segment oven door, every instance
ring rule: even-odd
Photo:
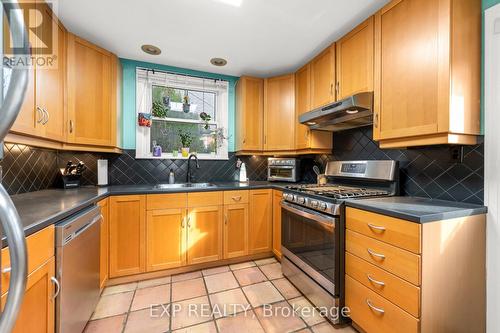
[[[317,283],[334,296],[338,295],[338,289],[335,288],[339,270],[339,263],[335,260],[339,250],[336,229],[339,224],[339,218],[321,213],[283,201],[281,202],[282,216],[282,247],[283,255],[292,262]]]
[[[288,181],[292,182],[296,181],[296,174],[295,167],[291,166],[269,166],[268,169],[268,180],[271,181]]]

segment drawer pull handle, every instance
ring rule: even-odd
[[[60,292],[60,284],[56,277],[51,277],[51,281],[55,284],[56,288],[55,294],[53,296],[53,300],[55,300],[59,294]]]
[[[381,286],[385,286],[385,283],[384,282],[373,279],[368,273],[367,276],[367,277],[369,281],[373,283]]]
[[[3,268],[2,271],[3,274],[6,274],[11,272],[11,267],[5,267],[7,268]]]
[[[369,223],[367,224],[369,228],[373,230],[382,231],[382,232],[386,230],[386,228],[381,226],[377,226]]]
[[[232,200],[240,202],[238,201],[241,201],[242,197],[240,196],[236,196],[231,198],[233,199]]]
[[[366,302],[369,307],[373,310],[381,314],[384,314],[385,312],[385,310],[381,308],[374,306],[369,299],[366,299]]]
[[[377,253],[372,250],[368,248],[367,251],[371,256],[376,257],[381,259],[385,259],[386,257],[385,255]]]

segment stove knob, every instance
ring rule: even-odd
[[[323,202],[321,204],[320,202],[319,209],[325,211],[327,210],[327,204]]]
[[[299,204],[303,204],[305,203],[305,199],[304,197],[300,197],[300,195],[297,199],[297,201]]]
[[[292,194],[284,194],[285,201],[286,200],[293,201],[294,195]]]
[[[310,203],[310,206],[313,208],[317,208],[318,206],[318,201],[314,200],[313,199]]]

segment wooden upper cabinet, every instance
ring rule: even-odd
[[[460,1],[448,0],[395,0],[384,7],[375,16],[375,63],[374,136],[383,148],[438,144],[475,144],[480,130],[480,60],[481,38],[481,0]]]
[[[374,20],[373,15],[346,35],[336,42],[336,76],[337,80],[336,87],[337,99],[339,100],[360,92],[369,92],[373,91],[373,76],[374,70],[373,66],[374,48]]]
[[[145,228],[146,220],[145,212],[146,202],[145,195],[130,195],[126,196],[114,196],[109,199],[109,231],[110,235],[109,240],[109,274],[110,278],[141,273],[145,272],[146,260]]]
[[[187,241],[187,264],[195,264],[220,260],[223,258],[222,236],[223,212],[223,206],[208,206],[202,207],[192,208],[188,210],[187,226],[188,230]]]
[[[335,91],[334,87],[335,81],[335,44],[332,44],[318,55],[310,62],[311,66],[311,108],[314,109],[329,103],[335,101]]]
[[[264,149],[268,151],[280,151],[293,150],[295,145],[295,135],[294,135],[296,123],[295,112],[295,78],[294,74],[290,74],[281,76],[265,79],[264,86]]]
[[[273,201],[272,194],[272,190],[268,189],[264,190],[251,190],[249,198],[249,254],[263,253],[272,251],[272,220],[273,216],[272,209]]]
[[[117,103],[116,99],[117,79],[119,63],[115,55],[91,43],[72,34],[68,34],[67,43],[67,50],[68,118],[68,129],[67,138],[69,143],[75,144],[112,147],[116,145],[116,120],[117,112],[116,107]]]
[[[263,151],[263,146],[264,96],[264,79],[246,76],[242,76],[238,81],[236,85],[236,143],[236,151]]]

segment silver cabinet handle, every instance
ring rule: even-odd
[[[51,277],[51,279],[50,280],[55,284],[56,288],[56,290],[53,296],[53,300],[55,300],[56,299],[60,292],[60,284],[56,277]]]
[[[69,132],[72,133],[73,133],[73,128],[74,130],[73,126],[73,122],[71,119],[69,122]]]
[[[187,220],[187,224],[188,228],[191,228],[191,223],[190,225],[191,217],[188,217]]]
[[[224,216],[224,222],[226,226],[228,223],[228,217],[226,213]]]
[[[39,124],[43,122],[44,118],[44,114],[42,108],[41,109],[38,105],[36,108],[38,116],[37,123]]]
[[[373,283],[381,286],[385,286],[385,283],[384,282],[373,279],[368,273],[367,276],[367,277],[369,281]]]
[[[378,128],[378,125],[379,117],[378,113],[375,113],[374,118],[375,118],[374,121],[374,127],[377,128]]]
[[[372,250],[368,248],[367,251],[370,255],[378,258],[385,259],[386,257],[385,255],[377,253]]]
[[[382,226],[377,226],[369,223],[367,224],[369,228],[374,230],[381,231],[385,231],[386,229],[386,228]]]
[[[185,228],[185,225],[186,217],[183,217],[181,220],[181,227],[184,228]]]
[[[11,270],[11,267],[7,267],[2,269],[2,274],[6,274],[11,272],[12,268]]]
[[[49,113],[46,109],[42,109],[46,117],[45,118],[45,122],[44,120],[43,125],[47,124],[49,120],[50,116],[49,117]]]
[[[233,201],[239,201],[237,202],[241,201],[242,197],[240,196],[235,196],[231,198]]]
[[[385,312],[385,310],[381,308],[374,306],[370,300],[368,299],[366,299],[366,302],[369,307],[373,310],[381,314],[384,314]]]

